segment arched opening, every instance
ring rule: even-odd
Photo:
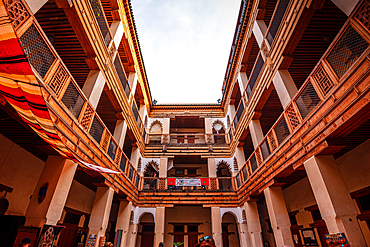
[[[223,162],[218,165],[216,175],[217,173],[219,191],[220,190],[232,190],[232,177],[230,169],[230,167]]]
[[[237,220],[237,219],[233,213],[227,212],[222,217],[222,235],[223,247],[238,247],[240,246],[238,229]]]
[[[157,120],[153,122],[152,123],[149,130],[149,144],[161,144],[161,138],[163,130],[162,123],[159,121]]]
[[[152,161],[147,164],[144,171],[144,179],[143,190],[153,190],[157,189],[157,182],[159,173],[158,172],[158,165],[154,162]]]
[[[225,138],[225,129],[224,125],[221,121],[217,120],[213,123],[212,129],[214,137],[214,142],[219,144],[223,144],[226,143]]]
[[[147,247],[152,247],[154,243],[154,227],[155,227],[153,214],[149,213],[144,213],[144,214],[140,216],[139,221],[138,232],[136,245],[134,246]]]

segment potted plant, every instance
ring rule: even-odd
[[[178,247],[184,244],[184,242],[177,242],[172,244],[174,244],[174,247]]]

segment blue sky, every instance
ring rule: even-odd
[[[152,97],[157,100],[158,104],[177,103],[217,103],[217,99],[222,97],[221,89],[230,51],[240,5],[240,0],[131,0],[140,43]]]

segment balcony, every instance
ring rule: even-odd
[[[354,108],[357,101],[356,97],[361,97],[369,88],[368,78],[370,66],[366,57],[369,53],[369,30],[364,28],[356,18],[348,20],[301,87],[293,99],[246,162],[236,177],[237,188],[249,188],[247,192],[243,190],[242,195],[249,195],[257,190],[261,191],[265,185],[274,183],[274,177],[288,167],[292,166],[291,173],[298,169],[306,158],[321,153],[330,154],[336,152],[342,148],[333,144],[326,138],[336,133],[335,137],[339,135],[338,129],[354,123],[346,122],[351,114],[356,114],[360,109]],[[354,95],[351,88],[362,88],[358,94]]]
[[[54,128],[57,134],[55,138],[59,138],[64,145],[65,149],[72,153],[75,158],[117,171],[122,171],[121,175],[104,175],[107,180],[118,188],[127,191],[127,187],[123,188],[125,184],[134,188],[138,186],[140,179],[137,173],[128,159],[121,149],[104,123],[85,96],[78,84],[52,45],[36,20],[28,11],[23,2],[24,11],[28,13],[28,19],[20,25],[17,23],[12,22],[17,28],[17,33],[20,37],[20,41],[35,76],[39,84],[38,90],[42,91],[45,106],[49,111],[49,115],[43,117],[49,117],[54,126],[49,126],[49,128]],[[9,9],[13,16],[17,16],[18,12],[11,12],[15,9]]]

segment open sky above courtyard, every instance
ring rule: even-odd
[[[240,0],[131,0],[140,43],[152,97],[160,104],[177,103],[217,103],[217,99],[223,98],[221,89],[226,70],[240,5]]]

